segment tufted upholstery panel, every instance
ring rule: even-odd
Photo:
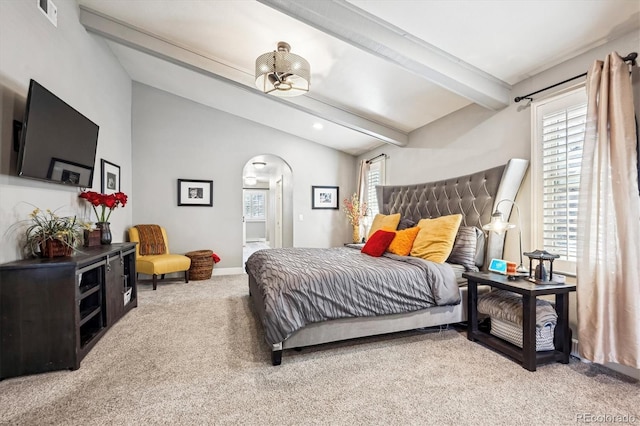
[[[402,218],[409,218],[416,222],[423,218],[432,218],[459,213],[463,216],[462,225],[481,227],[490,222],[495,203],[503,199],[514,200],[527,168],[528,160],[512,159],[508,164],[467,175],[433,182],[420,184],[376,187],[380,213],[386,214],[400,213]],[[484,264],[488,264],[487,259],[503,257],[504,235],[500,237],[492,233],[487,240],[488,247]],[[508,219],[511,209],[511,203],[502,203],[500,209]]]

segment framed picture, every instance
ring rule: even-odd
[[[104,194],[110,194],[120,192],[120,168],[119,166],[101,158],[101,192]]]
[[[178,179],[178,206],[212,206],[213,194],[213,181],[209,180],[200,180]]]
[[[72,185],[88,187],[91,183],[93,174],[93,169],[77,163],[64,160],[57,158],[52,158],[49,167],[47,174],[47,178],[54,181]]]
[[[312,209],[339,209],[339,187],[335,186],[312,186]]]

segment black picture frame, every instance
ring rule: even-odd
[[[106,194],[111,194],[115,193],[120,192],[120,179],[121,181],[120,167],[119,166],[104,159],[101,159],[101,193]]]
[[[196,206],[213,207],[213,180],[178,179],[178,206]]]
[[[339,209],[339,186],[312,186],[312,209]]]

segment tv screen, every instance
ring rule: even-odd
[[[99,127],[94,123],[34,80],[30,80],[25,117],[23,122],[18,167],[18,176],[54,182],[67,185],[90,188],[92,184]]]

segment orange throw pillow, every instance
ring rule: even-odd
[[[404,230],[396,231],[395,237],[388,248],[387,251],[400,256],[408,256],[411,251],[414,241],[420,230],[420,228],[416,226]]]

